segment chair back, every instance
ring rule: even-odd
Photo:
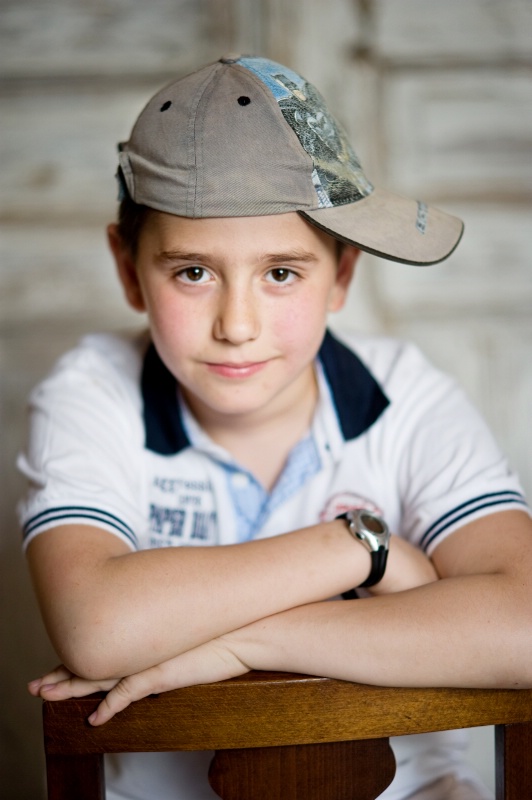
[[[93,729],[86,721],[104,695],[43,703],[44,737],[47,767],[48,800],[105,800],[103,753],[191,750],[216,750],[209,774],[210,785],[222,800],[374,800],[390,784],[395,773],[395,761],[387,739],[391,736],[490,725],[496,725],[496,800],[525,800],[532,797],[532,690],[436,689],[382,688],[323,678],[282,673],[252,672],[232,680],[176,690],[136,702],[104,725]]]

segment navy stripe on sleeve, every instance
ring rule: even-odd
[[[77,519],[88,519],[98,523],[103,523],[115,529],[128,539],[135,547],[138,547],[137,537],[131,528],[127,525],[118,517],[114,515],[96,508],[80,506],[67,506],[48,509],[30,518],[25,525],[23,531],[23,535],[24,539],[41,527],[46,526],[53,522],[68,520],[74,521]]]
[[[463,519],[485,508],[511,504],[518,504],[527,507],[527,503],[523,495],[515,491],[504,491],[485,494],[477,497],[462,504],[443,515],[429,527],[421,539],[420,546],[426,550],[431,543],[442,533],[447,529]]]

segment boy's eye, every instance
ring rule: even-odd
[[[185,283],[204,283],[210,279],[210,275],[203,267],[195,266],[191,266],[182,270],[177,273],[177,277]]]
[[[291,270],[285,267],[278,267],[270,270],[268,274],[272,282],[279,283],[291,283],[296,277],[295,273]]]

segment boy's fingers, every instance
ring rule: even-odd
[[[55,700],[67,699],[74,697],[82,697],[100,691],[107,691],[111,689],[116,685],[117,681],[114,679],[102,681],[89,681],[75,676],[71,677],[53,684],[43,685],[40,688],[40,694],[44,699]]]
[[[69,678],[73,675],[65,666],[59,665],[55,669],[41,677],[34,680],[28,683],[28,689],[30,693],[35,696],[38,696],[42,687],[46,685],[54,684]]]
[[[109,721],[115,714],[123,710],[133,702],[155,693],[159,693],[185,686],[227,679],[245,673],[249,668],[238,659],[226,646],[220,647],[219,643],[210,642],[139,673],[124,678],[118,682],[94,712],[88,719],[91,725],[97,726]]]
[[[55,669],[43,676],[42,675],[41,682],[44,684],[50,683],[54,683],[70,678],[74,674],[63,665],[59,665]]]
[[[156,692],[166,691],[166,687],[160,687],[160,672],[159,667],[154,667],[140,673],[124,678],[115,685],[100,704],[97,709],[88,719],[91,725],[97,726],[109,721],[115,714],[123,710],[133,702]]]
[[[41,687],[42,679],[40,678],[32,681],[28,683],[27,687],[30,694],[36,697],[39,695],[40,685]]]

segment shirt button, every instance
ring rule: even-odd
[[[237,473],[232,474],[231,482],[235,489],[242,489],[246,488],[249,484],[249,477],[244,473]]]

